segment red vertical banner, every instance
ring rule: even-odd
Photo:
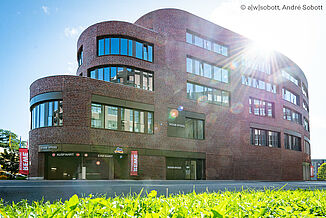
[[[312,164],[311,167],[311,175],[310,176],[311,178],[314,177],[314,168]]]
[[[131,151],[131,164],[130,175],[133,176],[137,176],[138,174],[138,151]]]
[[[29,162],[28,149],[26,148],[19,148],[19,173],[21,174],[28,175],[29,173]]]

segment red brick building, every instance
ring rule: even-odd
[[[77,58],[79,66],[76,76],[55,76],[42,78],[34,82],[30,88],[30,102],[32,125],[30,133],[31,177],[42,177],[46,179],[246,179],[273,180],[298,180],[309,179],[310,159],[308,85],[305,75],[297,65],[285,56],[276,52],[265,54],[251,46],[251,41],[240,35],[187,12],[175,9],[162,9],[148,13],[137,20],[134,24],[125,22],[113,21],[98,23],[87,28],[80,36],[77,47]]]

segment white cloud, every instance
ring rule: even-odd
[[[64,29],[64,33],[66,37],[71,38],[73,38],[79,35],[79,34],[85,29],[81,26],[77,27],[67,27]]]
[[[48,15],[50,14],[50,10],[49,7],[43,5],[42,8],[43,12]]]

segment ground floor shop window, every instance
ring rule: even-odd
[[[169,180],[201,180],[205,179],[205,160],[199,159],[194,159],[174,158],[166,158],[166,179]]]

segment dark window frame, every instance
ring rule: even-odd
[[[122,35],[101,35],[103,36],[99,36],[96,38],[97,44],[97,48],[96,53],[97,57],[106,56],[125,56],[138,59],[138,60],[142,60],[150,63],[154,63],[154,44],[149,42],[144,41],[139,39],[128,36]],[[111,52],[111,40],[109,40],[110,46],[109,44],[109,49],[110,53],[106,55],[105,49],[106,39],[110,39],[112,38],[118,38],[119,40],[119,54],[110,54]],[[137,58],[136,55],[136,42],[141,43],[142,45],[142,57],[144,57],[144,46],[147,47],[147,60],[143,58]],[[127,39],[127,55],[122,54],[121,49],[121,39]],[[104,51],[104,55],[99,55],[99,40],[102,40],[100,39],[104,39],[103,47]],[[130,47],[129,40],[133,41],[132,42],[132,56],[128,55],[130,54]],[[152,51],[151,55],[149,55],[149,47],[151,47],[151,51]],[[151,57],[151,61],[149,60],[149,57]]]
[[[250,145],[257,146],[261,146],[273,148],[281,148],[281,143],[280,132],[276,132],[276,131],[262,129],[258,128],[250,127]],[[274,136],[274,138],[276,133],[277,137],[277,145],[273,144],[274,141],[275,143],[275,139],[273,140],[270,140],[269,136],[271,135],[268,133],[273,133]],[[255,132],[258,131],[259,133],[259,135],[256,136]],[[258,140],[258,142],[256,145],[256,140]],[[271,145],[270,142],[271,141],[272,141],[272,143]],[[264,133],[265,134],[260,134],[262,133]]]
[[[275,103],[260,99],[252,97],[249,97],[249,102],[248,100],[249,108],[249,114],[260,117],[273,118],[275,118]],[[265,103],[265,112],[264,110],[265,115],[261,115],[260,110],[261,107],[259,107],[259,113],[258,115],[254,113],[255,106],[254,101],[257,100]],[[272,116],[268,116],[268,108],[269,110],[268,104],[272,104]]]

